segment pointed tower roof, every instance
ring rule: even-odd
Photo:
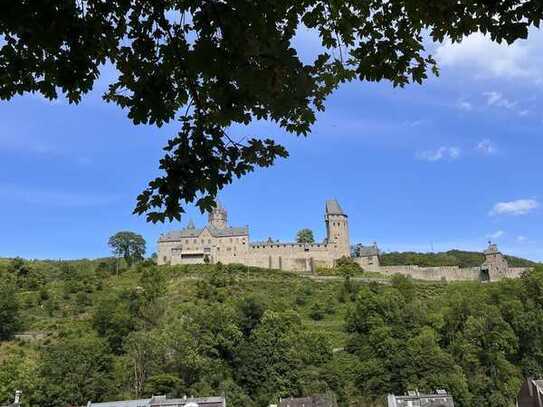
[[[195,225],[192,219],[191,219],[187,225],[186,229],[193,230],[195,229]]]
[[[325,210],[326,208],[326,214],[333,215],[345,215],[345,214],[337,201],[338,200],[332,199],[334,200],[327,200]]]

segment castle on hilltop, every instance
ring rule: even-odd
[[[510,268],[505,258],[495,244],[490,243],[485,253],[485,261],[480,267],[462,268],[455,266],[431,267],[421,267],[413,265],[391,266],[381,266],[379,259],[380,251],[376,244],[369,246],[357,245],[351,247],[348,218],[336,200],[329,200],[325,202],[324,218],[326,237],[322,243],[281,242],[270,240],[250,242],[248,226],[237,227],[229,226],[227,210],[219,204],[210,212],[207,225],[198,229],[191,220],[184,229],[161,235],[158,242],[158,265],[171,264],[169,265],[208,263],[213,264],[220,263],[227,264],[236,263],[263,268],[305,272],[315,272],[317,268],[332,268],[341,257],[350,257],[365,270],[380,273],[385,275],[402,274],[418,279],[435,281],[450,280],[494,281],[504,278],[517,278],[527,268]]]
[[[310,243],[282,242],[270,240],[250,242],[248,226],[238,227],[229,226],[227,212],[220,204],[209,214],[208,224],[202,228],[196,228],[192,221],[184,229],[163,234],[158,241],[158,264],[224,263],[239,263],[252,266],[292,271],[314,271],[318,267],[332,267],[340,257],[351,257],[348,218],[336,200],[327,200],[325,206],[324,220],[326,231],[326,237],[322,243]],[[362,265],[378,264],[378,249],[361,247],[360,261]]]

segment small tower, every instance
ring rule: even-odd
[[[209,225],[213,226],[218,229],[223,229],[227,227],[227,212],[221,205],[219,201],[217,201],[217,206],[209,213],[208,220]]]
[[[504,278],[508,276],[509,267],[507,262],[504,256],[498,249],[497,245],[489,241],[489,246],[484,252],[485,257],[485,261],[482,266],[481,270],[486,272],[489,280],[494,281]]]
[[[335,249],[338,258],[345,256],[350,257],[351,255],[349,232],[348,223],[348,218],[341,208],[339,204],[336,200],[327,200],[325,208],[325,220],[327,236],[327,241],[328,245]]]

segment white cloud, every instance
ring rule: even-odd
[[[452,146],[453,147],[442,146],[435,150],[430,150],[424,151],[417,153],[416,157],[417,159],[432,162],[448,159],[446,160],[455,160],[459,158],[461,152],[460,148]]]
[[[427,120],[421,119],[417,119],[419,120],[408,121],[404,122],[405,125],[409,127],[415,127],[420,126],[427,123]]]
[[[499,92],[493,91],[482,93],[487,99],[487,105],[490,106],[499,107],[507,109],[512,110],[517,106],[518,102],[510,100],[506,98]]]
[[[524,215],[539,207],[539,202],[535,200],[531,199],[522,199],[518,200],[506,202],[500,202],[494,205],[493,209],[488,213],[492,216],[497,215]]]
[[[542,75],[537,63],[533,59],[537,55],[538,39],[538,34],[535,30],[530,33],[530,41],[521,40],[509,45],[505,43],[498,44],[494,42],[487,36],[480,33],[476,33],[464,38],[462,42],[453,44],[449,39],[436,49],[436,59],[441,66],[462,67],[472,69],[476,75],[507,78],[524,78],[539,81]]]
[[[516,240],[518,241],[516,242],[522,243],[527,241],[528,240],[526,236],[520,235],[518,236],[517,236]]]
[[[469,102],[464,100],[459,100],[457,104],[457,108],[461,110],[467,111],[471,111],[473,110],[473,106],[472,103]]]
[[[496,146],[488,139],[484,139],[477,144],[476,149],[476,150],[485,155],[491,155],[496,153],[497,151]]]
[[[494,239],[498,239],[504,235],[506,233],[502,230],[499,230],[491,234],[489,234],[488,233],[487,238]]]

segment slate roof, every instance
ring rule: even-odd
[[[336,199],[333,200],[328,200],[327,199],[325,208],[326,214],[337,215],[345,215],[345,214]]]
[[[164,396],[157,396],[150,399],[130,400],[95,403],[89,402],[86,407],[183,407],[189,405],[191,403],[195,404],[199,407],[226,407],[226,402],[224,397],[187,398],[177,399],[169,399]]]
[[[307,397],[299,398],[295,398],[281,399],[278,407],[338,407],[334,397],[326,394],[321,395],[316,395]]]
[[[19,401],[22,394],[22,392],[18,390],[15,395],[15,401],[12,403],[1,407],[19,407],[20,405]]]
[[[436,394],[419,394],[415,391],[414,394],[403,396],[388,395],[388,407],[454,407],[454,402],[452,397],[442,390],[438,390]]]
[[[217,237],[223,237],[244,236],[248,235],[248,226],[240,227],[228,227],[220,229],[208,224],[203,228],[185,228],[181,230],[168,232],[162,235],[159,240],[161,242],[174,241],[178,241],[184,238],[194,238],[199,237],[202,232],[207,229],[212,236]]]
[[[539,392],[543,394],[543,380],[532,380],[532,381],[536,386],[537,387]]]

